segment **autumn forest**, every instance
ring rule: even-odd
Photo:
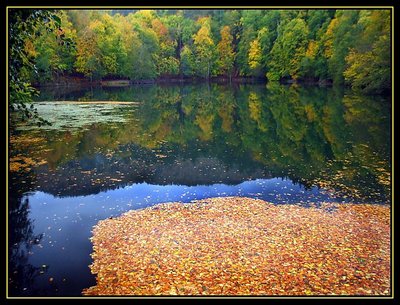
[[[269,10],[67,10],[58,12],[62,27],[55,31],[47,31],[47,27],[38,28],[39,38],[25,44],[30,56],[37,64],[37,73],[30,75],[32,81],[41,82],[53,81],[64,75],[79,75],[91,80],[107,79],[152,80],[159,78],[265,78],[270,81],[325,83],[339,85],[344,84],[368,94],[387,92],[390,87],[391,76],[390,69],[390,33],[391,19],[389,10],[314,10]],[[72,46],[65,48],[65,40]]]

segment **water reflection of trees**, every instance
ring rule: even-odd
[[[33,222],[30,218],[29,211],[29,200],[22,195],[30,190],[30,186],[33,182],[33,177],[25,173],[14,174],[9,182],[8,220],[9,227],[8,228],[8,283],[9,287],[8,291],[10,296],[34,295],[39,293],[35,289],[33,284],[38,276],[42,273],[46,271],[46,268],[36,267],[29,263],[29,256],[32,251],[34,246],[39,244],[42,238],[42,234],[34,235],[34,226]],[[26,183],[21,184],[22,180]]]
[[[322,180],[337,179],[337,185],[343,184],[350,190],[367,193],[374,184],[375,193],[388,193],[387,176],[389,169],[390,130],[389,103],[376,97],[357,96],[337,88],[287,86],[271,83],[266,85],[246,85],[224,86],[213,84],[174,86],[131,87],[114,90],[101,90],[97,92],[102,99],[130,100],[143,102],[137,111],[126,114],[130,119],[122,125],[98,124],[84,131],[71,134],[65,131],[54,131],[48,135],[46,158],[50,167],[54,168],[71,160],[100,153],[118,153],[118,146],[133,143],[158,154],[169,143],[170,155],[183,159],[188,158],[200,143],[203,154],[210,147],[206,153],[228,164],[242,160],[250,159],[267,169],[273,176],[288,177],[307,186],[318,185]],[[93,98],[98,99],[95,89]]]

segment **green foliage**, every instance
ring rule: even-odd
[[[356,25],[358,19],[359,11],[353,10],[338,10],[335,15],[335,17],[330,23],[324,36],[326,51],[326,56],[328,64],[328,72],[329,78],[333,80],[337,84],[342,84],[344,81],[343,73],[346,68],[346,63],[345,59],[351,49],[359,36]]]
[[[39,125],[48,123],[47,121],[38,116],[37,112],[33,105],[26,105],[32,101],[33,97],[39,93],[31,84],[31,76],[36,74],[38,69],[34,62],[35,53],[33,41],[40,39],[43,34],[43,29],[49,33],[56,31],[59,38],[58,43],[67,47],[71,42],[69,39],[62,36],[63,29],[61,27],[61,18],[55,10],[12,9],[8,9],[8,26],[9,32],[8,41],[9,49],[8,57],[9,105],[11,111],[18,111],[22,119],[35,119]]]
[[[292,20],[283,27],[279,29],[280,33],[271,51],[271,60],[269,63],[269,71],[267,74],[267,78],[279,76],[279,78],[287,78],[298,79],[302,59],[306,53],[308,31],[308,27],[303,19],[297,18]]]
[[[33,48],[31,51],[36,59],[36,66],[38,69],[38,78],[40,81],[51,80],[55,78],[57,79],[59,75],[65,72],[72,72],[76,54],[75,48],[66,48],[65,43],[66,39],[72,43],[77,39],[76,30],[72,28],[71,22],[69,22],[68,17],[64,12],[60,12],[60,20],[62,28],[49,32],[44,28],[40,28],[40,35],[33,43]]]
[[[92,78],[97,78],[98,74],[98,69],[100,56],[100,52],[97,46],[95,34],[93,30],[87,27],[81,34],[77,41],[77,56],[75,66],[77,71],[82,73],[86,76]]]
[[[245,76],[248,75],[252,75],[252,70],[249,65],[249,61],[248,57],[250,49],[251,42],[255,40],[257,36],[258,23],[261,17],[261,11],[253,10],[244,10],[241,17],[240,22],[241,31],[238,34],[239,39],[237,53],[237,64],[241,75]]]
[[[391,83],[390,58],[390,16],[389,11],[380,11],[370,11],[359,19],[358,25],[363,29],[361,39],[357,41],[356,47],[352,49],[346,59],[348,67],[344,72],[344,76],[354,89],[360,90],[366,93],[379,93],[390,90]]]
[[[315,40],[319,40],[321,36],[321,34],[325,31],[334,15],[335,11],[333,10],[309,10],[306,17],[306,21],[308,25],[309,29],[309,39]]]
[[[390,68],[390,49],[391,45],[390,10],[328,10],[131,10],[125,11],[89,10],[65,10],[55,14],[40,10],[24,10],[28,13],[40,17],[29,22],[33,33],[28,33],[14,24],[12,33],[25,33],[11,39],[11,52],[18,55],[20,64],[14,65],[22,81],[11,83],[12,93],[25,91],[23,83],[51,81],[61,76],[77,72],[92,80],[111,78],[136,80],[163,77],[186,77],[209,78],[216,75],[254,77],[264,77],[276,81],[331,81],[335,84],[347,84],[366,93],[381,93],[389,90],[391,81]],[[77,48],[65,48],[65,41]],[[19,99],[25,99],[22,94]]]
[[[211,77],[212,67],[214,63],[214,58],[216,54],[215,45],[213,40],[211,36],[211,29],[210,18],[206,17],[198,19],[198,22],[201,26],[197,33],[193,37],[194,48],[195,52],[196,70],[197,75],[207,78]]]
[[[181,68],[183,75],[188,76],[193,76],[196,67],[195,66],[195,58],[191,49],[189,46],[184,46],[182,50],[180,55],[181,59]]]

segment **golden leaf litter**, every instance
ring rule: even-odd
[[[89,267],[96,276],[97,285],[84,290],[83,295],[305,295],[390,295],[390,207],[386,205],[356,204],[324,204],[320,207],[304,207],[297,205],[274,205],[261,200],[237,197],[203,199],[189,204],[177,203],[167,203],[140,210],[132,210],[119,217],[100,221],[93,230],[93,264]]]

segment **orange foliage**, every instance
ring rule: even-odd
[[[206,199],[189,204],[173,203],[163,204],[141,210],[133,210],[117,218],[100,221],[94,230],[93,242],[94,250],[91,271],[97,275],[97,285],[84,290],[83,295],[334,295],[390,295],[390,206],[360,204],[324,204],[320,207],[303,207],[296,205],[274,205],[261,200],[233,197]]]

